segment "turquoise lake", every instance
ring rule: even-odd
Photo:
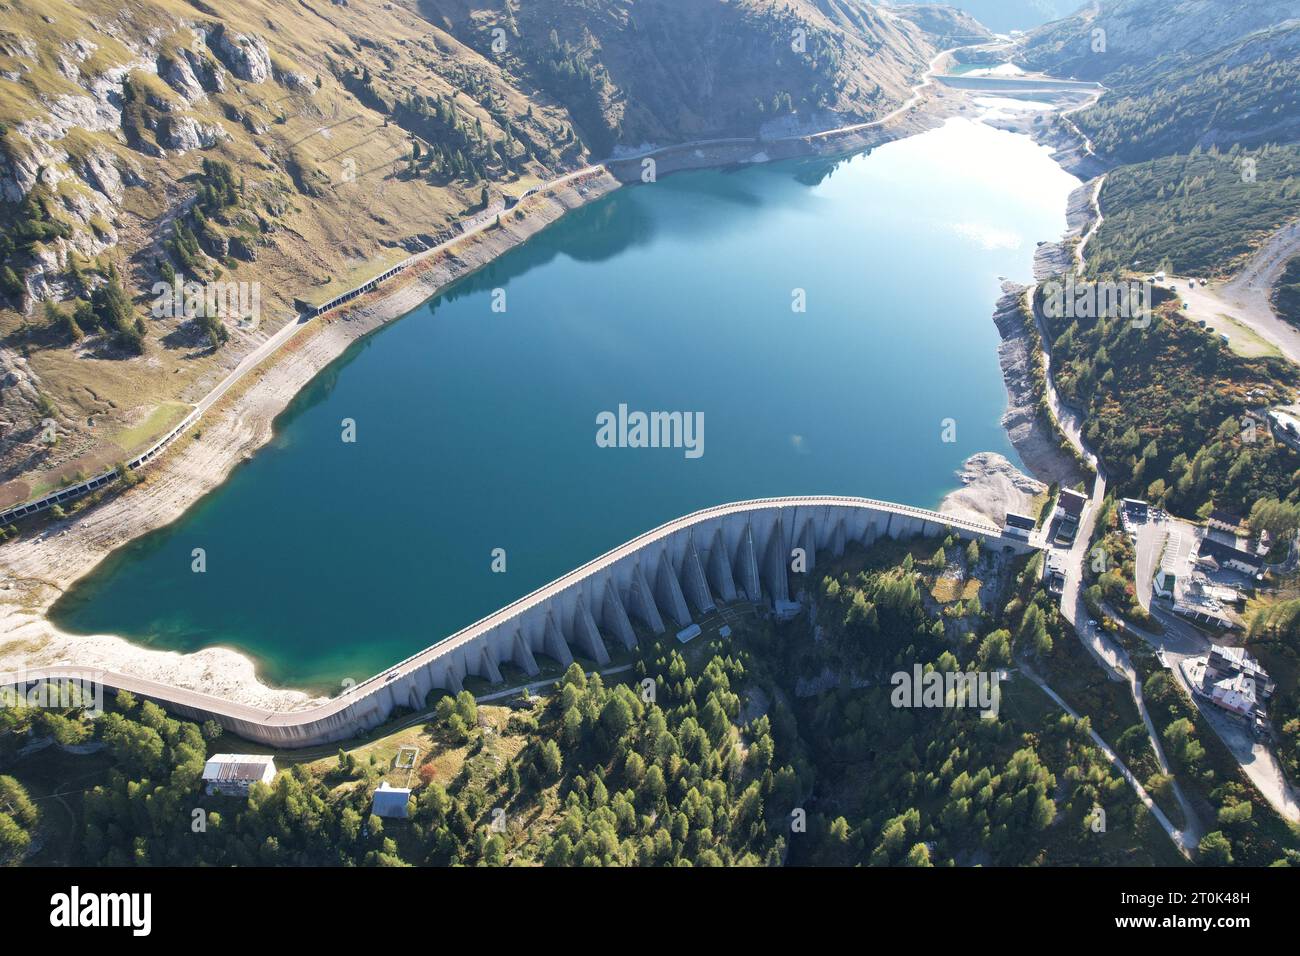
[[[597,200],[347,351],[300,393],[277,422],[275,440],[179,520],[115,553],[54,606],[54,622],[73,633],[115,633],[147,646],[184,652],[221,644],[249,654],[268,683],[329,691],[371,675],[618,544],[677,515],[735,499],[794,494],[857,494],[933,508],[956,483],[954,472],[970,454],[991,449],[1020,463],[998,422],[1006,403],[992,315],[1001,277],[1027,281],[1036,241],[1060,236],[1073,179],[1027,139],[963,119],[848,159],[811,159],[677,174]],[[688,459],[681,448],[598,448],[596,416],[624,404],[631,410],[701,412],[704,422],[703,456]],[[192,549],[206,550],[207,572],[191,572]],[[495,548],[505,549],[506,573],[491,571]],[[356,422],[356,442],[341,440],[343,419]],[[943,421],[956,421],[956,442],[943,442]],[[506,312],[493,312],[494,289],[504,289]],[[800,288],[807,311],[791,309]]]

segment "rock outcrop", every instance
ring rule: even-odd
[[[209,46],[228,69],[238,78],[255,83],[263,82],[272,76],[272,65],[269,50],[265,41],[261,37],[229,31],[223,24],[212,30],[207,36]]]

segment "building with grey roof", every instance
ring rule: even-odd
[[[234,796],[246,796],[254,782],[270,783],[275,777],[276,770],[273,758],[268,755],[216,754],[205,763],[202,777],[207,794],[222,794]]]

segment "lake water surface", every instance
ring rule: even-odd
[[[846,160],[811,159],[680,174],[620,191],[571,214],[530,242],[351,348],[300,394],[277,422],[277,438],[178,521],[117,552],[54,607],[55,623],[75,633],[116,633],[145,645],[184,652],[221,644],[250,654],[269,682],[323,690],[365,678],[643,531],[697,508],[763,495],[855,494],[934,508],[966,456],[991,449],[1019,462],[998,422],[1006,403],[991,316],[1001,276],[1028,281],[1036,241],[1061,235],[1067,194],[1078,183],[1026,138],[961,119]],[[703,455],[689,459],[681,448],[598,448],[596,417],[622,404],[633,410],[703,412]],[[193,548],[206,550],[206,573],[191,572]],[[505,550],[506,573],[492,572],[492,551]],[[356,422],[356,442],[341,441],[343,419]],[[955,420],[956,442],[943,442],[944,419]],[[495,289],[504,290],[505,312],[492,311]],[[800,289],[807,311],[793,311]]]

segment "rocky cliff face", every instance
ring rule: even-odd
[[[0,503],[117,460],[160,404],[195,401],[296,309],[296,301],[319,299],[393,263],[479,208],[483,195],[514,194],[625,143],[666,142],[818,122],[851,121],[884,113],[901,101],[940,41],[913,21],[854,0],[525,0],[245,0],[219,8],[204,1],[43,0],[6,8],[0,26],[0,322],[9,371],[0,384],[0,483]],[[229,343],[210,350],[184,321],[150,314],[147,290],[173,272],[202,281],[259,283],[263,314],[258,321],[228,321]],[[81,315],[114,275],[130,300],[142,355],[104,328],[68,326],[66,316]],[[37,423],[51,417],[58,422],[59,444],[39,445]],[[234,174],[213,187],[211,161]]]
[[[254,83],[263,82],[272,77],[272,63],[266,42],[261,36],[244,34],[232,31],[224,24],[218,24],[204,33],[206,40],[223,64],[238,78]]]
[[[829,112],[849,122],[885,113],[900,101],[946,33],[956,26],[986,34],[976,23],[956,12],[932,5],[914,8],[924,23],[860,0],[661,0],[629,3],[622,0],[487,0],[467,5],[461,0],[420,0],[419,7],[433,21],[450,23],[455,36],[555,96],[568,107],[599,153],[619,144],[663,143],[703,137],[750,134],[774,118]]]
[[[1030,33],[1018,61],[1033,68],[1105,82],[1126,68],[1139,67],[1172,52],[1201,55],[1230,45],[1254,32],[1268,30],[1300,15],[1300,0],[1252,0],[1244,3],[1233,0],[1100,0],[1064,19],[1047,24]]]

